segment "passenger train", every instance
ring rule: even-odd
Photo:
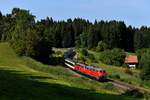
[[[80,63],[77,61],[67,58],[66,60],[65,58],[65,65],[72,69],[72,70],[77,71],[83,74],[87,75],[96,79],[97,80],[101,80],[99,81],[105,80],[107,75],[106,71],[100,68],[95,68],[97,67],[90,66]]]

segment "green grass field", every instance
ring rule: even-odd
[[[82,76],[77,76],[73,73],[69,71],[64,67],[60,66],[53,66],[45,65],[30,58],[26,57],[17,57],[16,55],[11,48],[10,48],[8,43],[0,43],[0,100],[121,100],[139,100],[136,98],[125,96],[120,94],[120,91],[114,88],[108,89],[110,88],[106,88],[107,84],[108,83],[100,83]]]
[[[127,68],[121,66],[119,67],[120,66],[107,65],[103,63],[100,61],[99,60],[100,51],[98,54],[98,52],[88,51],[91,52],[93,54],[94,54],[95,57],[98,62],[99,63],[91,63],[91,64],[101,68],[105,69],[109,75],[107,76],[116,76],[116,75],[120,76],[119,80],[127,82],[127,83],[135,85],[144,87],[145,88],[150,89],[150,81],[146,81],[144,82],[141,80],[139,75],[140,71],[141,70],[135,69],[131,69],[131,70],[133,74],[134,75],[132,75],[125,73],[125,69]],[[127,55],[131,54],[132,55],[136,55],[133,53],[127,53]]]

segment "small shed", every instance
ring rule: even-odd
[[[136,66],[138,63],[138,57],[135,55],[128,55],[127,57],[126,55],[125,62],[124,63],[128,65],[129,68],[136,68]]]

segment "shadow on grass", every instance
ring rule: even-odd
[[[83,89],[72,87],[67,86],[58,84],[56,84],[40,82],[36,79],[43,79],[52,78],[50,77],[31,76],[24,74],[26,75],[21,74],[16,71],[10,70],[0,70],[0,100],[121,100],[133,100],[133,98],[130,99],[126,97],[122,96],[113,95],[107,94],[103,94],[97,93],[91,90]]]
[[[49,65],[62,65],[63,63],[63,59],[65,58],[61,57],[51,57],[47,59],[39,59],[41,60],[37,59],[36,60],[44,64]]]

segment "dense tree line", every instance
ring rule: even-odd
[[[46,37],[43,31],[38,31],[39,28],[36,22],[35,21],[35,16],[34,16],[27,10],[20,9],[18,8],[14,8],[11,14],[4,15],[0,14],[0,35],[1,41],[6,41],[10,42],[10,44],[18,55],[23,56],[29,56],[38,60],[43,61],[41,62],[46,62],[49,58],[49,57],[52,52],[51,47],[52,49],[52,43],[48,40],[51,39]]]
[[[137,49],[143,48],[147,48],[150,46],[149,43],[150,35],[149,37],[150,28],[144,27],[144,26],[139,29],[134,28],[130,26],[128,28],[123,21],[96,21],[92,23],[87,20],[79,18],[71,19],[66,20],[68,21],[54,21],[53,19],[48,17],[39,21],[35,21],[35,16],[33,15],[27,10],[16,8],[14,8],[10,14],[2,15],[4,14],[0,13],[0,40],[3,41],[8,41],[13,44],[12,45],[19,55],[23,55],[30,56],[37,58],[40,58],[41,55],[35,52],[35,51],[39,50],[36,48],[44,49],[47,53],[46,48],[42,48],[39,46],[39,42],[42,45],[46,45],[48,50],[49,50],[51,46],[64,48],[69,47],[74,47],[74,46],[87,48],[92,49],[98,49],[98,51],[105,50],[103,49],[119,48],[123,49],[127,51],[133,51]],[[38,55],[39,57],[36,56]]]
[[[24,38],[25,40],[25,36],[29,35],[30,38],[33,37],[35,38],[34,34],[39,36],[42,41],[43,39],[51,44],[51,46],[64,48],[69,47],[74,47],[74,46],[87,48],[92,49],[97,48],[97,46],[100,46],[100,42],[104,44],[106,46],[107,44],[107,48],[119,48],[123,49],[127,51],[133,51],[142,48],[148,48],[150,47],[149,43],[150,37],[150,28],[143,26],[140,28],[135,28],[131,26],[127,27],[123,21],[114,21],[116,20],[110,21],[96,21],[93,23],[81,18],[69,19],[66,21],[55,21],[51,18],[48,17],[39,21],[35,21],[35,16],[33,15],[27,10],[16,8],[14,8],[11,14],[3,15],[0,12],[0,37],[1,41],[12,41],[16,39],[19,39]]]

